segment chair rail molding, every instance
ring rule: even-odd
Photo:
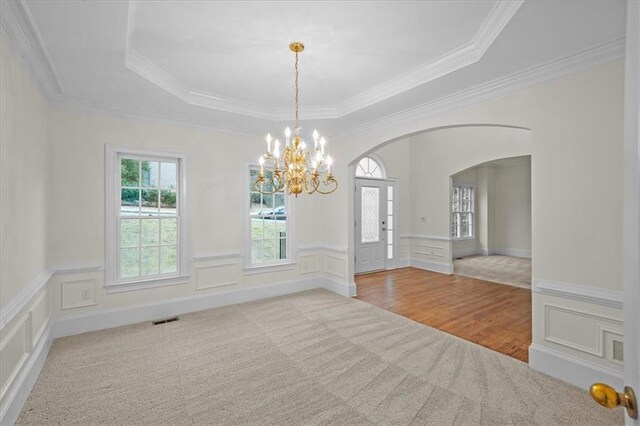
[[[621,291],[607,290],[599,289],[582,285],[561,282],[537,278],[533,278],[532,283],[532,291],[537,293],[588,302],[621,309],[623,308],[623,297]]]

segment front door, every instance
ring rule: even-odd
[[[387,248],[386,240],[387,234],[386,230],[387,210],[387,181],[381,180],[356,178],[355,211],[355,273],[357,274],[385,269]]]

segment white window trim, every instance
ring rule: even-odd
[[[254,163],[246,163],[243,168],[243,229],[244,241],[243,254],[244,264],[243,271],[247,274],[253,274],[274,272],[294,269],[296,262],[295,256],[296,252],[295,235],[295,214],[294,201],[295,197],[290,196],[285,193],[285,208],[287,212],[287,258],[283,260],[277,260],[272,262],[262,263],[252,263],[252,248],[250,210],[249,200],[250,170],[252,167],[259,168],[259,165]]]
[[[452,241],[472,241],[476,239],[476,213],[475,209],[476,205],[476,189],[475,184],[471,183],[467,183],[459,182],[454,184],[452,179],[451,181],[450,192],[450,199],[449,204],[450,216],[449,227],[451,228],[453,221],[453,214],[454,214],[452,206],[453,196],[453,187],[472,188],[472,198],[471,203],[472,207],[471,211],[472,215],[472,223],[471,236],[467,237],[455,237],[450,233]]]
[[[381,180],[387,179],[387,169],[386,164],[382,158],[382,157],[375,153],[371,153],[361,157],[355,162],[354,173],[354,177],[358,178],[371,179],[376,179]],[[362,176],[358,176],[357,173],[358,166],[360,161],[365,158],[369,158],[375,161],[382,173],[382,177]]]
[[[108,293],[142,289],[171,285],[185,284],[189,282],[188,265],[189,255],[188,251],[187,220],[187,161],[186,154],[181,153],[118,148],[105,144],[106,165],[105,194],[105,284]],[[178,262],[178,270],[176,274],[166,274],[150,277],[146,276],[136,280],[118,281],[118,260],[117,256],[119,252],[118,219],[120,204],[120,196],[118,192],[120,176],[116,175],[119,169],[118,160],[119,155],[127,155],[147,158],[170,159],[178,161],[178,208],[180,212],[178,222],[179,238],[177,250]]]

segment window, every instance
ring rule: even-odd
[[[381,160],[378,160],[371,157],[363,157],[358,163],[356,167],[355,176],[358,177],[381,178],[385,178],[385,175]]]
[[[288,197],[283,193],[278,193],[271,195],[265,195],[257,192],[253,186],[259,173],[259,166],[249,166],[249,190],[248,194],[249,212],[249,230],[250,260],[247,266],[265,266],[290,262],[289,226],[290,222],[290,217]],[[268,192],[274,189],[270,186],[264,185],[262,189]],[[265,177],[269,180],[272,172],[265,171]]]
[[[452,189],[452,226],[451,231],[453,239],[469,239],[474,237],[474,187],[471,185],[454,185]]]
[[[185,272],[184,235],[183,215],[184,203],[183,183],[184,177],[184,157],[150,155],[140,152],[122,151],[118,152],[112,151],[110,155],[111,161],[108,172],[112,174],[110,178],[107,218],[109,222],[107,256],[108,272],[107,285],[129,284],[144,281],[163,280],[178,277]],[[109,200],[116,200],[110,204]]]

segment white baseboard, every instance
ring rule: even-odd
[[[410,265],[410,259],[407,257],[403,257],[405,258],[400,258],[398,261],[397,267],[400,268],[409,267]]]
[[[453,274],[453,265],[449,263],[433,262],[410,258],[409,261],[409,265],[416,268],[446,274]]]
[[[207,295],[194,295],[171,300],[137,305],[74,316],[59,318],[54,321],[53,334],[54,338],[72,335],[147,321],[208,309],[267,298],[318,288],[326,288],[323,281],[317,278],[311,278],[304,280],[298,280],[274,284],[234,289],[226,292]],[[330,286],[329,290],[345,296],[347,290],[335,286]]]
[[[53,328],[50,321],[44,331],[41,338],[31,354],[22,372],[16,380],[11,393],[7,396],[6,403],[1,409],[0,414],[0,425],[13,425],[16,421],[26,401],[38,378],[46,360],[53,340],[51,332]]]
[[[623,385],[623,376],[621,372],[601,366],[555,350],[536,344],[532,344],[529,348],[529,366],[533,369],[572,384],[586,390],[594,383],[600,382],[609,384],[615,388],[622,389]]]
[[[453,257],[456,258],[471,256],[481,254],[481,249],[473,248],[465,248],[467,249],[462,249],[454,250],[453,253]]]
[[[356,286],[354,282],[348,284],[340,282],[334,281],[328,278],[320,278],[319,287],[323,288],[343,296],[348,297],[353,297],[357,295]]]

